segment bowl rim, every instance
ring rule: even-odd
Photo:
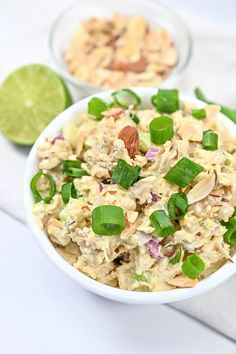
[[[58,26],[63,18],[66,17],[69,12],[79,6],[79,2],[74,2],[62,10],[56,18],[53,23],[49,32],[48,42],[48,46],[50,54],[54,64],[57,68],[59,70],[59,74],[71,84],[75,87],[79,88],[83,88],[86,92],[93,92],[108,91],[105,89],[88,84],[86,81],[80,80],[74,77],[60,62],[55,54],[53,46],[55,34]],[[193,44],[191,33],[188,27],[179,14],[172,9],[168,6],[159,1],[151,0],[146,0],[146,4],[148,2],[157,7],[157,8],[161,8],[168,12],[170,15],[178,21],[178,25],[184,30],[186,37],[186,41],[185,39],[187,50],[186,48],[187,53],[185,59],[180,67],[172,74],[172,71],[169,76],[161,82],[160,87],[170,85],[178,80],[187,67],[192,56]]]
[[[45,233],[36,222],[35,217],[32,212],[33,200],[29,186],[32,177],[36,171],[37,167],[37,146],[48,137],[58,133],[65,123],[78,117],[81,113],[86,111],[88,101],[94,96],[106,99],[110,98],[111,94],[114,90],[108,91],[86,97],[68,108],[57,116],[40,135],[33,146],[28,157],[25,171],[24,184],[24,201],[27,223],[32,231],[34,237],[44,254],[50,259],[53,264],[69,277],[79,283],[86,289],[104,297],[114,300],[127,303],[144,304],[163,303],[174,302],[194,297],[210,290],[219,285],[236,273],[236,263],[227,262],[213,274],[201,281],[194,288],[176,289],[159,292],[139,292],[124,290],[106,285],[92,279],[75,268],[64,260],[64,259],[56,250]],[[132,88],[141,98],[146,99],[150,97],[156,92],[157,88]],[[226,117],[219,113],[218,119],[223,122],[227,129],[233,131],[236,137],[236,125]],[[204,103],[188,95],[180,94],[180,100],[196,104],[200,108],[205,107]],[[236,254],[232,258],[236,262]]]

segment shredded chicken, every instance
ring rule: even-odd
[[[236,156],[227,150],[226,146],[230,146],[231,137],[225,138],[226,133],[215,129],[218,107],[208,105],[206,109],[207,117],[199,122],[190,114],[195,107],[185,102],[180,109],[169,115],[174,121],[174,137],[157,148],[149,161],[142,147],[142,134],[148,134],[150,121],[160,115],[153,109],[138,109],[131,105],[128,109],[120,108],[107,108],[100,122],[85,112],[81,117],[79,126],[75,125],[77,140],[74,144],[74,135],[70,138],[69,129],[65,129],[67,135],[58,140],[54,139],[47,139],[38,148],[39,169],[53,178],[57,189],[50,203],[38,202],[34,204],[34,212],[40,226],[46,233],[60,254],[79,271],[102,283],[122,289],[140,291],[159,291],[191,287],[215,271],[229,259],[232,251],[224,238],[227,228],[227,223],[233,216],[236,203]],[[169,214],[168,202],[172,194],[180,192],[185,193],[189,203],[188,210],[183,217],[175,221],[171,219],[174,231],[167,237],[160,237],[155,225],[150,220],[150,215],[157,210],[162,210]],[[98,235],[93,231],[92,213],[95,208],[102,205],[120,206],[123,210],[125,227],[120,234],[111,236]],[[202,166],[204,171],[198,174],[193,181],[183,188],[162,178],[183,156]],[[113,174],[120,160],[129,165],[131,170],[135,167],[141,170],[139,174],[127,190],[114,180]],[[193,280],[183,273],[182,265],[191,254],[199,255],[205,265],[205,270]],[[208,129],[212,129],[219,135],[218,146],[214,151],[204,150],[201,143],[203,132]],[[63,168],[64,161],[81,159],[81,168],[85,175],[72,178],[65,175]],[[61,189],[64,184],[72,181],[77,197],[72,196],[67,203],[61,196]],[[38,183],[38,190],[43,196],[47,194],[48,180],[42,176]],[[131,149],[127,148],[127,144],[137,145],[136,134],[140,142],[140,147],[135,156],[130,156]],[[133,136],[122,136],[122,140],[118,138],[120,131],[127,126],[126,133],[137,131]],[[136,114],[140,121],[137,125],[130,119],[130,113]],[[178,258],[176,253],[179,248],[182,252]]]

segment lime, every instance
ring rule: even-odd
[[[10,140],[15,143],[27,145],[33,144],[41,132],[50,122],[54,118],[67,107],[72,104],[72,100],[68,90],[62,79],[50,69],[44,65],[36,64],[22,66],[10,74],[4,81],[0,90],[0,131]]]

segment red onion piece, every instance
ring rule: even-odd
[[[61,134],[57,135],[52,141],[52,144],[54,144],[56,140],[65,140],[63,135]]]
[[[161,259],[160,251],[160,247],[161,247],[159,243],[156,241],[152,239],[151,240],[147,242],[147,245],[149,249],[152,256],[157,259]]]
[[[103,183],[99,183],[99,190],[101,193],[104,188],[104,184]]]
[[[157,194],[152,192],[151,191],[152,201],[153,202],[157,202],[158,200],[159,199]]]
[[[145,156],[147,160],[154,161],[158,152],[159,152],[160,148],[155,146],[151,146],[148,150]]]

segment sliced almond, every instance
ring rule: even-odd
[[[107,193],[112,195],[117,194],[117,191],[113,190],[108,191]]]
[[[175,286],[179,288],[190,288],[195,286],[198,282],[198,280],[196,279],[191,279],[183,275],[179,275],[174,278],[166,282],[169,284]]]
[[[104,47],[98,47],[91,52],[88,57],[88,66],[91,68],[102,67],[102,68],[107,66],[111,63],[113,56],[113,50],[112,48],[107,46],[102,46]]]
[[[170,47],[164,51],[163,52],[160,59],[160,63],[166,65],[170,66],[174,66],[176,64],[177,60],[177,53],[175,48],[174,47]]]
[[[120,47],[118,47],[116,53],[116,57],[118,60],[126,62],[127,61],[131,62],[135,62],[139,60],[141,56],[140,47],[140,43],[135,41],[125,39],[124,44]]]
[[[170,47],[172,46],[171,40],[169,35],[167,31],[166,30],[162,30],[160,33],[160,38],[161,44],[163,48]]]
[[[121,33],[126,29],[129,18],[128,16],[125,16],[121,14],[115,13],[113,13],[112,16],[112,21],[114,25],[114,30],[115,28],[116,32],[120,34]]]
[[[132,39],[132,41],[141,41],[143,40],[147,30],[147,25],[148,27],[147,21],[141,16],[134,16],[130,18],[127,29],[127,35],[131,37]]]
[[[85,139],[85,134],[84,132],[80,132],[78,135],[77,139],[76,152],[76,156],[79,158],[80,157],[82,152]]]
[[[220,111],[220,106],[212,104],[210,105],[208,105],[204,108],[206,112],[206,114],[208,118],[212,118],[216,116]]]
[[[150,53],[158,51],[159,53],[162,45],[161,40],[161,33],[155,30],[157,29],[153,28],[149,28],[146,35],[145,40],[146,47],[150,52]]]
[[[128,237],[134,233],[137,230],[138,224],[137,220],[136,222],[132,223],[133,224],[128,224],[128,225],[122,232],[120,236],[122,240],[124,237],[124,239]]]
[[[113,108],[107,111],[103,112],[103,116],[108,117],[114,117],[115,120],[117,120],[124,111],[122,108]]]
[[[143,55],[138,61],[130,63],[116,60],[112,62],[112,63],[108,68],[112,70],[117,70],[125,72],[131,71],[133,72],[140,73],[144,72],[148,64],[148,62],[147,60]]]
[[[215,186],[216,182],[216,174],[215,172],[211,172],[211,173],[202,178],[187,194],[188,203],[190,204],[190,205],[199,201],[205,198],[211,193]]]
[[[131,126],[126,126],[120,131],[118,135],[118,139],[124,140],[123,141],[130,157],[133,158],[137,155],[139,147],[139,137],[138,132],[136,128]]]
[[[133,223],[134,223],[138,216],[138,212],[134,211],[127,211],[126,216],[128,220],[128,222],[132,224]]]
[[[113,71],[121,71],[125,73],[129,71],[129,64],[123,61],[122,61],[115,59],[111,64],[111,65],[106,68],[109,69]]]
[[[140,73],[144,72],[147,66],[148,62],[146,58],[142,56],[139,61],[134,62],[129,64],[128,69],[129,67],[129,71],[136,72],[136,73]]]
[[[186,121],[182,124],[178,130],[178,133],[182,139],[186,139],[190,141],[200,142],[202,139],[202,123],[196,120],[196,122],[190,121]]]

